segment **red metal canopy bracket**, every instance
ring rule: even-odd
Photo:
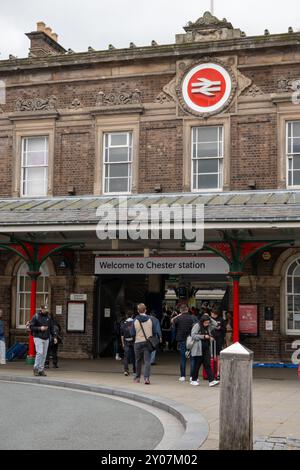
[[[29,269],[27,273],[31,280],[30,305],[30,321],[36,312],[36,302],[37,282],[38,278],[41,274],[40,270],[41,266],[49,257],[58,252],[78,246],[83,249],[84,245],[83,243],[66,243],[62,244],[56,243],[44,243],[24,241],[12,238],[10,243],[0,243],[0,247],[17,255],[23,259],[27,264]],[[28,363],[32,364],[35,356],[35,351],[33,338],[30,334],[29,341],[29,350],[27,360]]]
[[[214,242],[209,242],[204,245],[205,248],[210,250],[223,258],[228,264],[230,268],[229,276],[230,276],[233,282],[233,342],[239,342],[239,288],[240,278],[243,276],[245,263],[259,252],[284,243],[293,243],[293,240],[261,241],[247,241],[236,238],[230,237],[226,234],[224,234],[224,241]]]

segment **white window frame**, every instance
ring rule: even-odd
[[[21,197],[30,197],[28,198],[37,197],[46,197],[48,193],[49,175],[49,135],[33,135],[31,136],[23,136],[21,144],[21,174],[20,189],[20,193]],[[33,139],[44,139],[44,144],[45,146],[44,151],[47,158],[47,164],[41,165],[24,165],[25,153],[25,142]],[[44,168],[44,194],[34,194],[36,195],[27,194],[24,190],[24,185],[26,185],[25,174],[27,168]]]
[[[291,261],[288,266],[286,270],[285,277],[285,331],[287,335],[300,335],[300,329],[289,329],[288,326],[288,321],[289,313],[288,302],[289,296],[293,295],[293,299],[295,296],[294,290],[292,287],[292,292],[288,292],[288,278],[292,277],[293,278],[295,277],[293,272],[293,276],[288,274],[290,269],[293,264],[297,263],[298,267],[300,267],[300,258],[296,258]],[[298,295],[300,300],[300,292]],[[293,309],[293,315],[295,312],[293,307]]]
[[[133,157],[134,147],[134,142],[133,144],[134,135],[132,131],[119,131],[105,132],[103,135],[103,171],[102,169],[103,177],[103,182],[102,180],[103,188],[103,194],[108,195],[129,195],[132,193],[133,175],[133,163],[134,155]],[[127,189],[129,190],[121,192],[116,192],[106,191],[106,181],[113,179],[119,179],[119,177],[106,177],[106,167],[110,168],[108,167],[115,164],[127,164],[129,167],[129,177],[123,177],[128,180]],[[112,162],[106,162],[105,159],[106,150],[109,150],[109,148],[123,148],[128,147],[128,161]],[[127,135],[127,146],[122,145],[116,146],[111,146],[111,135]],[[108,146],[106,146],[106,141],[108,138]],[[131,137],[131,143],[130,140],[130,135]]]
[[[20,314],[21,308],[25,313],[26,318],[26,310],[30,311],[30,307],[26,309],[26,298],[28,295],[30,299],[30,290],[21,290],[20,287],[21,279],[27,278],[30,279],[30,276],[24,275],[23,271],[28,271],[28,267],[26,262],[23,262],[19,267],[17,274],[16,303],[16,329],[20,329],[24,330],[26,327],[24,323],[20,324]],[[44,263],[40,269],[41,274],[38,278],[42,279],[43,285],[43,291],[37,291],[36,295],[44,295],[44,303],[49,306],[50,296],[49,271]],[[22,308],[20,304],[20,299],[22,294],[24,295],[25,306],[24,304]],[[48,291],[45,290],[45,283],[46,277],[48,280]],[[41,307],[37,304],[37,308]]]
[[[199,125],[191,127],[191,143],[190,147],[191,151],[191,190],[193,193],[216,192],[222,192],[224,187],[224,168],[225,146],[224,138],[225,132],[224,125],[218,125],[204,126]],[[213,128],[218,128],[218,150],[219,156],[215,157],[208,157],[194,158],[193,153],[193,149],[194,143],[193,138],[194,130],[200,128],[204,128],[202,129]],[[202,159],[205,160],[218,160],[219,162],[218,183],[218,187],[210,188],[204,188],[202,189],[194,188],[194,161],[198,161]],[[222,140],[220,146],[220,137],[219,139],[220,128],[222,131]],[[201,173],[201,175],[206,175],[215,174],[217,173]],[[210,143],[209,141],[205,143]],[[221,170],[219,169],[221,165]]]
[[[286,122],[286,137],[285,141],[286,155],[286,174],[287,188],[290,189],[300,189],[300,185],[290,185],[289,182],[289,177],[290,173],[289,166],[290,159],[292,162],[292,169],[291,171],[293,176],[294,169],[293,171],[293,157],[296,155],[300,157],[300,153],[289,153],[289,139],[293,140],[294,136],[293,135],[293,126],[292,127],[292,135],[290,139],[289,134],[289,125],[293,125],[295,122],[300,124],[300,120],[294,119],[296,120],[290,120]],[[300,174],[300,170],[299,168],[299,172]]]

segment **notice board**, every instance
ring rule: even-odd
[[[69,301],[67,311],[67,332],[85,333],[86,313],[86,302],[74,301]]]
[[[258,304],[241,304],[239,307],[239,327],[240,333],[251,336],[258,336]]]

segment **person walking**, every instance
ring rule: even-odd
[[[217,324],[216,328],[212,331],[212,335],[216,342],[217,367],[217,375],[218,381],[220,378],[220,354],[223,348],[224,348],[226,332],[226,321],[224,320],[222,315],[220,311],[219,311],[215,308],[214,307],[211,313],[211,318],[215,320]]]
[[[186,342],[187,338],[190,334],[194,323],[194,320],[190,313],[186,304],[182,304],[180,307],[180,314],[171,320],[173,324],[176,328],[176,340],[178,344],[178,348],[180,352],[180,375],[179,382],[185,382],[186,378],[186,359],[187,361],[186,354]],[[191,369],[193,368],[193,364],[191,362]]]
[[[167,347],[170,352],[172,344],[171,337],[171,312],[170,312],[166,309],[165,308],[161,322],[162,338],[162,344],[163,348]]]
[[[135,338],[135,334],[134,321],[132,317],[132,313],[128,312],[126,316],[126,320],[121,324],[121,341],[124,351],[124,376],[130,376],[129,369],[129,364],[132,363],[133,367],[133,373],[136,374],[135,353],[134,348]]]
[[[52,336],[54,342],[57,342],[56,334],[53,328],[53,322],[49,314],[46,306],[42,305],[39,311],[34,315],[29,324],[29,327],[34,339],[36,354],[33,372],[35,376],[46,376],[44,369],[49,343],[50,336]]]
[[[116,318],[113,325],[113,342],[114,352],[114,356],[117,361],[121,361],[122,359],[120,354],[121,342],[121,335],[120,331],[121,327],[121,320],[120,318]]]
[[[193,364],[192,378],[191,385],[194,386],[199,386],[199,380],[198,382],[199,372],[202,363],[208,377],[209,385],[211,387],[217,386],[220,382],[214,379],[214,376],[210,364],[210,343],[212,338],[211,334],[217,327],[217,323],[208,315],[206,314],[201,317],[200,321],[195,324],[192,329],[191,336],[194,343],[191,350],[191,355],[194,359]]]
[[[53,325],[53,331],[55,332],[55,336],[54,337],[50,334],[49,343],[45,364],[45,368],[48,369],[50,365],[50,357],[52,357],[53,365],[54,368],[58,368],[58,347],[61,342],[62,344],[61,327],[56,318],[52,313],[48,314],[50,315]]]
[[[6,354],[5,335],[3,318],[3,312],[1,308],[0,310],[0,365],[5,365],[6,363]]]
[[[162,334],[160,322],[157,317],[157,315],[155,311],[152,311],[150,315],[153,327],[153,336],[155,336],[159,339],[160,345],[162,342]],[[156,357],[157,351],[155,348],[155,350],[151,352],[151,365],[156,365]]]
[[[147,340],[147,339],[153,335],[153,326],[151,318],[146,313],[146,305],[142,303],[138,305],[138,314],[134,321],[135,337],[135,341],[134,348],[136,360],[136,372],[135,383],[140,383],[141,372],[142,368],[142,362],[144,359],[144,382],[146,385],[150,385],[151,358],[151,354]]]

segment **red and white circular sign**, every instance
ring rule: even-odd
[[[220,65],[213,63],[206,63],[193,67],[183,80],[182,92],[185,103],[194,111],[201,113],[207,113],[216,112],[225,105],[231,94],[232,88],[232,81],[230,75],[225,68]]]

